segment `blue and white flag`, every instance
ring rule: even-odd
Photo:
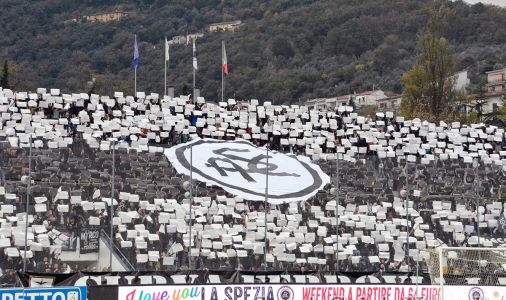
[[[139,67],[139,53],[138,51],[137,38],[135,34],[134,48],[133,63],[133,68],[136,69]]]

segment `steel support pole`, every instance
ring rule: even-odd
[[[25,228],[24,248],[23,267],[23,272],[26,273],[26,262],[28,247],[28,237],[29,213],[29,209],[31,189],[31,175],[32,153],[32,137],[30,133],[29,140],[29,164],[27,189],[26,202]]]
[[[335,212],[336,222],[336,273],[338,273],[340,269],[339,266],[339,201],[340,203],[339,194],[339,154],[337,154],[336,161],[336,208]]]
[[[476,165],[475,172],[475,177],[476,175],[475,182],[476,204],[476,217],[477,231],[478,247],[481,247],[480,234],[480,230],[479,223],[480,225],[479,210],[480,204],[479,185],[479,174],[478,170],[479,166],[479,161]]]
[[[191,272],[192,268],[192,258],[191,254],[192,244],[192,203],[193,203],[192,199],[193,195],[193,145],[191,145],[190,148],[190,180],[189,201],[189,243],[188,247],[189,247],[188,268]]]
[[[110,251],[109,264],[111,273],[113,271],[112,264],[112,260],[114,245],[114,240],[113,233],[114,235],[113,227],[114,207],[113,209],[114,203],[114,196],[115,174],[115,153],[116,143],[114,140],[112,143],[112,164],[111,185],[111,191],[110,214]]]
[[[408,163],[406,162],[405,170],[406,180],[406,189],[405,201],[406,208],[405,206],[406,218],[406,257],[409,258],[409,182],[408,167]],[[408,271],[409,269],[409,263],[408,265]]]
[[[265,189],[264,210],[264,214],[265,212],[264,219],[264,271],[267,271],[267,240],[268,242],[267,235],[267,215],[268,195],[268,182],[269,171],[268,173],[269,167],[269,149],[267,144],[266,146],[266,180]]]

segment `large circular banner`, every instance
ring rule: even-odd
[[[211,185],[219,186],[230,193],[248,200],[264,201],[267,186],[268,203],[277,204],[306,200],[312,196],[330,182],[329,176],[324,173],[319,166],[311,162],[308,157],[291,155],[260,148],[244,140],[226,141],[210,139],[199,139],[183,144],[166,149],[164,153],[178,172],[189,176],[191,169],[193,178]]]

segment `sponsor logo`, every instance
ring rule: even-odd
[[[483,290],[481,288],[477,287],[474,287],[470,289],[469,294],[469,300],[483,300],[485,299]]]
[[[232,194],[242,197],[248,200],[264,201],[267,192],[268,202],[275,204],[305,200],[312,196],[330,182],[329,176],[322,172],[320,167],[312,163],[308,157],[291,155],[273,151],[268,151],[264,148],[260,148],[246,141],[227,141],[208,139],[198,139],[194,141],[167,149],[165,153],[178,172],[188,175],[192,173],[193,178],[210,184],[219,186]]]
[[[18,300],[22,299],[39,300],[87,300],[86,291],[86,287],[73,287],[69,288],[38,288],[16,289],[0,289],[0,300]]]
[[[294,293],[291,287],[287,286],[282,286],[278,291],[277,296],[278,300],[292,300],[294,296]]]

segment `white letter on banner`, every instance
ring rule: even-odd
[[[2,296],[2,300],[13,300],[13,295],[11,294],[3,294]]]
[[[53,300],[66,300],[65,294],[61,292],[57,292],[53,294],[52,299]],[[58,298],[59,296],[60,298],[60,299]]]
[[[31,300],[35,300],[36,298],[39,294],[40,293],[27,293],[26,296],[31,298],[29,299]],[[26,300],[25,298],[22,299]]]
[[[50,297],[52,293],[50,292],[43,292],[39,294],[39,295],[43,297],[43,300],[49,300],[49,296]]]

